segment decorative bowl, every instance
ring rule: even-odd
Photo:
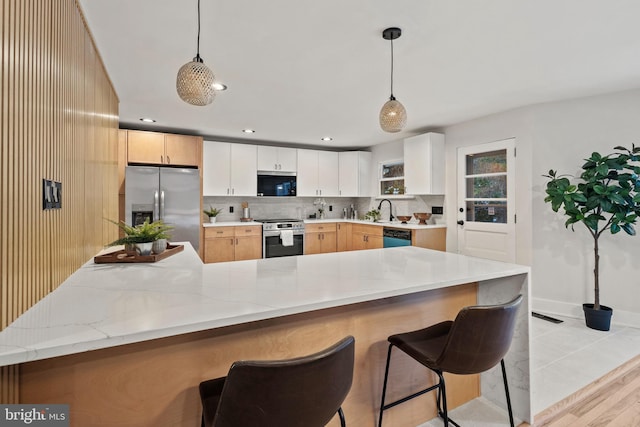
[[[412,218],[409,214],[409,216],[396,216],[397,219],[401,221],[402,224],[407,224],[407,222]]]
[[[414,213],[415,218],[419,220],[419,224],[422,225],[426,225],[426,221],[433,215],[430,213]]]

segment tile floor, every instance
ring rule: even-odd
[[[640,329],[628,327],[612,325],[611,330],[607,332],[593,330],[586,327],[583,319],[576,319],[552,315],[564,322],[557,324],[532,317],[531,328],[532,347],[531,352],[532,404],[532,413],[536,414],[580,389],[636,356],[640,353]],[[466,427],[480,427],[509,426],[505,412],[480,397],[451,412],[452,418]],[[418,427],[440,427],[444,424],[437,418]]]
[[[614,325],[606,332],[589,329],[584,324],[584,320],[554,316],[564,321],[563,323],[555,324],[536,318],[532,319],[531,327],[532,346],[531,357],[532,399],[533,413],[536,414],[580,389],[640,354],[640,329]]]

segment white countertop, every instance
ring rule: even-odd
[[[384,227],[411,229],[413,229],[447,228],[445,224],[433,224],[421,225],[417,222],[408,222],[407,224],[403,224],[399,221],[394,221],[390,222],[386,221],[376,222],[360,220],[330,219],[308,219],[304,220],[304,224],[322,223],[345,223],[343,222],[358,224],[372,225]],[[203,223],[204,228],[205,227],[236,226],[255,225],[262,225],[262,223],[254,221],[249,222],[233,221],[221,221],[214,223]]]
[[[403,224],[399,221],[379,221],[377,222],[361,220],[330,219],[307,219],[303,221],[305,224],[322,223],[331,223],[344,222],[358,224],[370,225],[393,228],[414,229],[446,228],[446,224],[432,224],[420,225],[415,219],[415,222],[408,222],[407,224]]]
[[[529,267],[503,263],[414,247],[403,247],[210,264],[203,264],[191,246],[186,242],[184,251],[156,263],[144,264],[95,264],[90,260],[57,288],[0,333],[0,366],[25,362],[243,323],[462,284],[529,273]]]
[[[209,227],[232,226],[245,226],[249,225],[256,226],[262,226],[262,223],[254,221],[245,221],[247,222],[239,221],[219,221],[221,222],[209,223],[203,223],[204,228],[205,227]]]

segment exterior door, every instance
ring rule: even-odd
[[[507,262],[515,262],[516,258],[515,247],[515,138],[491,143],[458,148],[458,209],[457,214],[458,250],[461,254]]]

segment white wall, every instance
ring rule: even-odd
[[[541,176],[551,169],[557,169],[564,173],[576,174],[584,160],[593,150],[608,154],[615,145],[629,146],[634,142],[640,145],[640,90],[530,106],[455,125],[445,129],[447,152],[447,166],[456,164],[456,151],[458,147],[516,137],[517,157],[516,159],[517,262],[532,266],[532,284],[533,308],[540,311],[582,317],[581,306],[582,302],[593,302],[593,264],[592,241],[587,231],[577,226],[575,233],[565,229],[562,215],[554,213],[544,201],[546,180]],[[637,296],[640,292],[640,267],[633,263],[633,257],[640,247],[640,237],[604,235],[601,239],[601,302],[614,308],[613,323],[640,326],[640,300]],[[448,215],[448,250],[454,251],[456,246],[456,215]],[[456,194],[456,179],[454,168],[447,168],[447,194]],[[447,197],[448,212],[455,212],[455,201],[453,197]]]
[[[533,266],[535,306],[560,313],[571,313],[581,317],[581,303],[593,301],[593,241],[584,226],[576,227],[575,233],[565,229],[563,216],[554,213],[544,201],[546,181],[541,175],[554,168],[564,173],[577,174],[584,160],[595,150],[603,154],[612,152],[614,146],[620,145],[630,147],[632,143],[640,144],[640,90],[540,105],[533,108],[536,118],[533,156],[533,209],[534,213]],[[614,308],[613,323],[640,326],[640,268],[634,260],[640,248],[640,237],[631,237],[623,233],[612,237],[608,232],[600,238],[600,269],[601,303]]]

